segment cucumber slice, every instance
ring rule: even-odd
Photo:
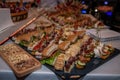
[[[110,53],[111,53],[115,50],[112,48],[109,49]]]
[[[91,56],[89,57],[93,57],[95,55],[92,51],[90,54]]]
[[[91,54],[86,54],[85,57],[90,58],[91,56]]]
[[[77,64],[80,65],[85,66],[87,64],[80,61],[77,61]]]

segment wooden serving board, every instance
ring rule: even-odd
[[[41,63],[37,60],[24,50],[15,44],[14,43],[11,43],[7,44],[0,46],[0,55],[8,64],[12,69],[16,75],[18,77],[22,77],[28,74],[41,67]]]

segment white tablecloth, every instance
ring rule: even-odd
[[[14,24],[11,19],[10,9],[8,8],[0,8],[0,33],[4,31],[6,29],[14,25]]]

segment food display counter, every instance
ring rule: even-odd
[[[30,10],[34,13],[28,15],[32,15],[25,20],[20,22],[16,22],[14,26],[8,28],[1,32],[0,33],[1,46],[5,45],[11,43],[13,43],[21,47],[27,51],[30,52],[31,55],[40,61],[50,57],[49,55],[43,54],[42,58],[41,59],[41,55],[37,55],[35,54],[41,51],[41,49],[39,50],[38,51],[38,47],[43,48],[44,50],[41,52],[46,52],[44,51],[46,48],[39,46],[37,46],[37,49],[35,46],[31,47],[29,46],[25,44],[22,44],[22,47],[19,43],[18,45],[20,39],[21,41],[23,37],[22,36],[26,36],[27,37],[32,35],[32,34],[36,36],[41,38],[36,38],[34,39],[36,42],[37,40],[40,46],[40,44],[41,40],[43,43],[46,39],[46,41],[50,39],[51,44],[55,41],[56,44],[59,45],[59,48],[63,50],[62,52],[72,49],[73,51],[70,53],[64,53],[72,55],[72,57],[77,55],[81,57],[82,56],[81,54],[83,53],[78,54],[79,48],[74,48],[77,50],[75,51],[71,48],[74,47],[75,47],[80,45],[82,40],[81,39],[81,34],[86,36],[82,36],[84,40],[82,41],[89,39],[90,42],[91,40],[91,38],[94,41],[97,43],[98,38],[103,38],[98,40],[105,44],[104,46],[111,49],[116,48],[113,50],[115,50],[107,59],[105,58],[101,59],[100,55],[94,54],[94,56],[99,56],[99,59],[98,57],[94,57],[91,55],[92,57],[90,62],[86,62],[87,65],[81,69],[82,68],[77,69],[75,63],[75,68],[69,72],[66,69],[67,69],[66,64],[67,61],[66,56],[64,56],[66,60],[64,70],[61,70],[61,63],[59,67],[56,65],[55,64],[51,66],[47,64],[48,65],[45,64],[41,65],[41,67],[34,71],[30,73],[23,77],[17,77],[15,74],[5,61],[0,56],[0,79],[3,80],[8,80],[6,79],[15,80],[63,80],[61,79],[69,80],[102,80],[100,79],[109,80],[119,80],[120,78],[120,70],[119,68],[120,64],[120,59],[119,61],[120,55],[120,33],[110,30],[107,28],[106,30],[106,25],[102,26],[104,25],[98,21],[98,23],[94,24],[96,21],[97,20],[92,18],[88,18],[89,14],[86,16],[82,15],[74,15],[72,15],[77,13],[72,12],[72,14],[68,13],[70,15],[66,15],[66,11],[64,15],[60,16],[58,14],[60,13],[49,13],[41,15],[41,11],[39,12],[38,12],[33,9],[34,10]],[[66,34],[64,31],[65,36],[63,40],[63,35],[61,41],[62,42],[57,42],[59,37],[61,37],[60,35],[57,35],[57,39],[54,35],[55,35],[55,32],[52,36],[52,38],[51,38],[51,34],[55,31],[57,31],[56,35],[57,34],[63,34],[59,32],[63,30],[63,32],[65,28]],[[69,46],[67,50],[65,49],[67,48],[63,46],[62,48],[60,47],[60,43],[64,42],[64,40],[68,40],[65,42],[70,42],[71,39],[71,44],[67,44],[69,45]],[[75,38],[77,34],[77,38],[78,39],[74,38],[75,40],[72,39],[68,37],[69,36],[67,31],[70,31],[70,30],[73,31],[68,33],[73,35],[71,36]],[[56,46],[55,44],[53,45],[49,45],[47,48],[47,49],[56,48]],[[44,35],[37,35],[37,31],[38,31],[42,32],[43,30]],[[72,75],[74,76],[68,76],[64,75],[64,73],[67,71],[68,74]],[[71,73],[74,72],[75,74],[74,69],[77,73],[78,75],[74,75]],[[80,31],[81,29],[83,30],[80,34],[76,31]],[[114,48],[111,48],[111,46],[105,46],[105,45],[109,45],[110,43],[112,46]],[[69,30],[67,30],[68,27],[65,27],[69,25],[70,26]],[[81,26],[81,25],[85,27],[80,28],[77,26]],[[31,31],[30,32],[30,34],[28,35],[29,32],[27,34],[26,31]],[[78,23],[79,20],[84,22],[81,23]],[[60,8],[57,7],[57,10],[60,11]],[[48,34],[50,35],[45,36],[45,30],[47,35]],[[56,40],[51,41],[51,39],[54,38]],[[29,40],[29,38],[26,38],[24,37],[24,39]],[[32,37],[32,41],[31,43],[34,44],[33,42],[34,42]],[[97,26],[99,26],[99,28],[101,30],[98,30]],[[55,55],[52,55],[52,59],[53,58],[54,58]],[[31,33],[35,31],[36,31],[35,34]],[[83,46],[84,49],[88,47]],[[53,32],[52,32],[48,30],[53,30]],[[58,60],[58,56],[60,58],[58,55],[56,59]],[[74,60],[78,61],[78,58]],[[77,20],[76,16],[79,18]],[[4,41],[6,42],[2,43],[4,39]],[[72,54],[70,54],[73,52],[76,52]],[[62,74],[65,76],[62,76],[60,75]],[[72,16],[73,17],[68,17],[68,16]],[[95,33],[98,36],[96,37]],[[62,56],[65,54],[61,53],[62,54],[64,54],[60,56]],[[61,26],[63,26],[62,28],[61,30]],[[81,48],[79,49],[82,49],[82,47],[80,46]],[[83,72],[84,73],[86,74],[83,75]],[[58,16],[57,17],[57,18],[54,17]],[[73,23],[76,22],[76,24]],[[6,35],[5,36],[5,37],[2,36]],[[94,40],[93,39],[97,39],[96,40]],[[41,44],[45,45],[42,43],[41,43]],[[78,73],[82,74],[80,75]],[[73,78],[71,79],[70,77],[71,77]],[[46,18],[48,19],[43,19]],[[7,39],[5,38],[8,37]],[[90,43],[86,44],[87,45]],[[49,21],[50,19],[50,23]],[[89,25],[88,23],[89,21]],[[47,28],[47,32],[46,30]]]

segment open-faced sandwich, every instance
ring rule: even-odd
[[[95,57],[98,57],[104,59],[108,58],[110,54],[114,51],[114,49],[111,45],[107,45],[100,42],[96,48],[94,49]]]

